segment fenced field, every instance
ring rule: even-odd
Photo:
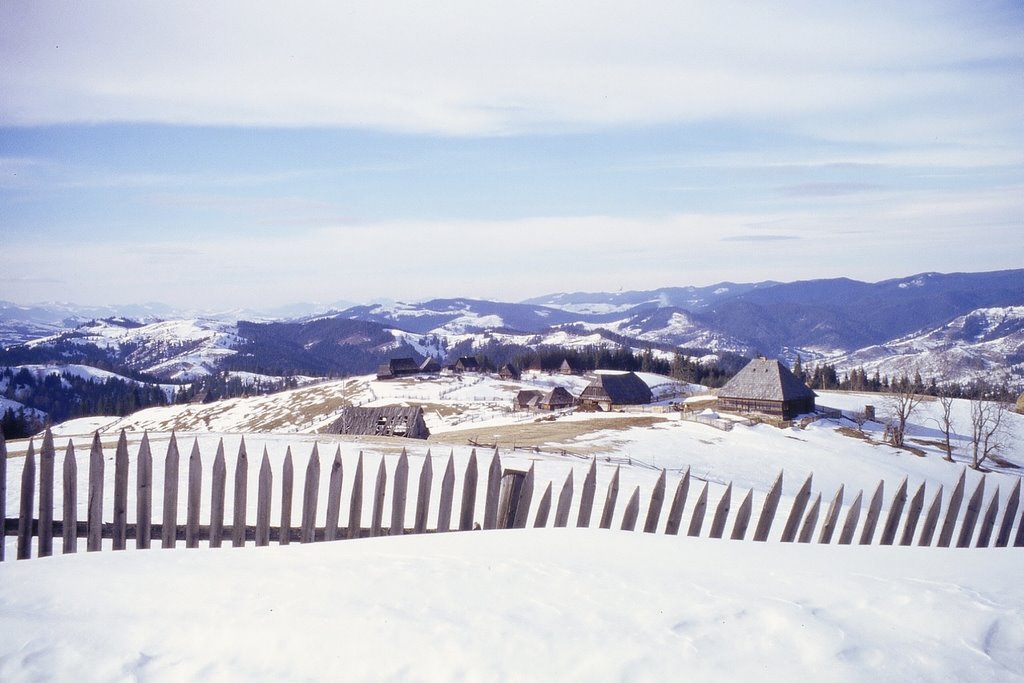
[[[416,473],[405,450],[396,458],[376,458],[376,466],[360,452],[343,458],[340,448],[324,471],[316,444],[297,476],[290,448],[275,470],[265,449],[253,479],[243,437],[230,472],[222,441],[212,458],[204,458],[197,439],[184,458],[173,434],[161,462],[153,456],[148,437],[144,435],[133,458],[123,431],[111,455],[97,433],[86,450],[69,442],[59,459],[52,435],[47,431],[38,451],[30,444],[18,477],[9,478],[6,445],[0,437],[0,511],[17,501],[17,516],[5,516],[0,560],[5,559],[6,537],[16,536],[15,558],[24,559],[60,553],[138,548],[209,547],[302,543],[390,535],[536,527],[590,527],[763,542],[958,547],[1024,547],[1024,514],[1020,514],[1020,479],[1006,495],[987,491],[983,476],[969,493],[964,472],[948,495],[940,485],[928,492],[924,483],[911,490],[906,479],[887,497],[882,482],[871,491],[814,492],[810,476],[782,507],[782,472],[766,494],[734,492],[731,482],[720,492],[687,471],[670,476],[664,469],[643,496],[640,485],[620,492],[619,466],[599,491],[596,459],[569,467],[564,479],[540,481],[532,465],[527,469],[504,468],[498,450],[479,457],[475,449],[466,457],[423,455]]]

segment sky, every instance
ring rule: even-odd
[[[332,303],[459,296],[516,301],[547,293],[837,277],[874,281],[924,272],[982,271],[1024,267],[1024,7],[1018,2],[715,2],[546,3],[450,2],[311,3],[207,2],[0,2],[0,299],[24,304],[59,300],[89,305],[158,302],[195,309],[264,308],[298,302]]]

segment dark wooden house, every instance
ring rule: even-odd
[[[520,371],[510,363],[507,363],[499,368],[499,377],[504,380],[518,380],[522,377]]]
[[[526,389],[518,392],[514,400],[514,410],[523,410],[536,409],[538,402],[545,393],[539,390],[531,389]]]
[[[380,380],[392,379],[398,377],[414,375],[420,372],[420,367],[413,358],[405,357],[403,358],[391,358],[387,364],[380,365],[377,372],[377,379]]]
[[[338,434],[385,436],[425,439],[429,436],[429,431],[425,423],[421,407],[393,406],[384,406],[380,407],[348,407],[343,409],[340,416],[324,432]]]
[[[478,363],[475,357],[460,357],[454,367],[455,371],[460,373],[465,372],[479,372],[480,368]]]
[[[578,374],[577,370],[573,366],[568,359],[564,359],[561,364],[559,368],[559,372],[564,375],[573,375]]]
[[[563,387],[556,387],[541,396],[537,403],[539,409],[548,411],[559,410],[572,407],[576,403],[576,399]]]
[[[633,372],[626,373],[600,374],[585,388],[580,397],[580,404],[584,409],[593,410],[611,411],[616,406],[649,404],[652,400],[653,395],[648,385]]]
[[[718,409],[749,413],[759,413],[789,421],[799,415],[814,412],[816,394],[794,375],[787,367],[777,360],[758,358],[753,360],[718,391]]]
[[[419,370],[421,373],[434,374],[441,372],[441,366],[435,358],[429,356],[419,365]]]

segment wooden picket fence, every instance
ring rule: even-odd
[[[225,523],[226,464],[222,441],[213,461],[208,521],[200,521],[203,472],[202,458],[196,441],[188,458],[185,525],[179,524],[179,450],[173,434],[165,457],[161,522],[153,521],[153,459],[147,435],[143,436],[136,458],[135,522],[128,522],[129,456],[126,434],[122,432],[114,454],[113,519],[104,521],[104,453],[98,432],[93,438],[88,461],[87,519],[78,520],[78,461],[70,441],[63,460],[63,519],[53,519],[56,457],[52,433],[45,432],[38,458],[30,441],[21,474],[18,518],[4,518],[4,537],[17,535],[17,559],[32,558],[33,537],[38,558],[53,554],[54,539],[61,539],[63,553],[76,553],[79,538],[84,538],[87,552],[102,550],[104,538],[114,550],[126,549],[128,539],[143,550],[159,540],[161,547],[172,548],[181,540],[190,549],[205,541],[211,547],[300,543],[380,536],[526,527],[532,510],[533,527],[591,527],[596,499],[596,459],[591,461],[581,486],[575,520],[569,518],[576,493],[571,469],[554,500],[552,481],[543,489],[536,504],[534,466],[526,471],[503,468],[496,449],[486,466],[482,521],[476,522],[479,466],[474,448],[462,476],[462,495],[457,507],[454,499],[455,465],[450,454],[443,476],[435,525],[428,528],[434,465],[428,450],[416,486],[416,504],[413,527],[405,525],[410,478],[409,459],[404,449],[392,471],[390,521],[384,521],[388,474],[382,457],[372,487],[371,516],[364,524],[364,473],[362,452],[357,459],[348,505],[348,525],[341,526],[343,464],[339,448],[329,473],[325,526],[317,526],[321,471],[318,449],[315,444],[303,480],[301,516],[293,525],[294,468],[289,448],[280,473],[280,524],[271,526],[271,505],[274,476],[266,450],[259,468],[255,525],[247,520],[248,457],[243,438],[234,469],[232,523]],[[898,487],[882,520],[883,485],[880,481],[865,508],[861,490],[843,512],[844,485],[831,498],[819,529],[822,495],[812,495],[810,475],[796,494],[781,533],[772,538],[781,542],[857,544],[952,547],[1024,547],[1024,513],[1018,518],[1021,485],[1019,478],[1004,503],[997,488],[985,506],[985,477],[981,478],[964,507],[966,475],[963,471],[944,508],[942,486],[933,493],[927,506],[924,483],[909,497],[906,477]],[[651,492],[641,526],[640,486],[631,492],[620,520],[621,530],[657,532],[739,540],[768,541],[779,509],[783,476],[781,472],[763,500],[757,520],[753,519],[754,490],[747,491],[733,517],[731,530],[726,529],[734,495],[731,482],[712,507],[707,481],[690,507],[689,524],[684,526],[684,513],[692,482],[700,481],[687,470],[677,482],[663,527],[660,520],[666,502],[667,474],[662,470]],[[619,495],[619,470],[617,466],[606,490],[598,527],[611,529]],[[7,446],[0,435],[0,510],[7,510]],[[0,561],[4,560],[4,543],[0,543]]]

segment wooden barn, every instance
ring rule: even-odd
[[[611,411],[617,406],[650,404],[653,399],[653,395],[648,385],[633,372],[628,373],[600,374],[585,388],[580,397],[580,405],[587,410]]]
[[[521,410],[536,409],[538,402],[545,393],[539,390],[531,389],[526,389],[518,392],[514,400],[514,410]]]
[[[519,380],[521,376],[521,372],[510,363],[507,363],[499,368],[499,377],[504,380]]]
[[[568,359],[564,359],[560,365],[559,370],[560,374],[567,375],[574,375],[578,374],[576,368],[570,363]]]
[[[414,375],[420,372],[420,367],[413,358],[408,357],[390,359],[388,363],[380,365],[377,372],[377,379],[380,380],[392,379],[398,377]]]
[[[542,410],[554,411],[572,407],[576,403],[576,399],[564,387],[556,387],[541,396],[538,400],[538,407]]]
[[[421,407],[390,406],[380,407],[348,407],[343,409],[338,419],[325,429],[325,433],[338,434],[385,436],[425,439],[429,437],[429,431],[425,423]]]
[[[421,373],[432,374],[440,373],[442,368],[438,361],[432,357],[428,357],[419,365],[419,370]]]
[[[480,367],[475,357],[460,357],[454,367],[455,372],[459,373],[468,372],[480,372]]]
[[[747,413],[759,413],[789,421],[799,415],[814,412],[816,394],[801,381],[785,366],[777,360],[758,358],[753,360],[718,391],[718,409]]]

